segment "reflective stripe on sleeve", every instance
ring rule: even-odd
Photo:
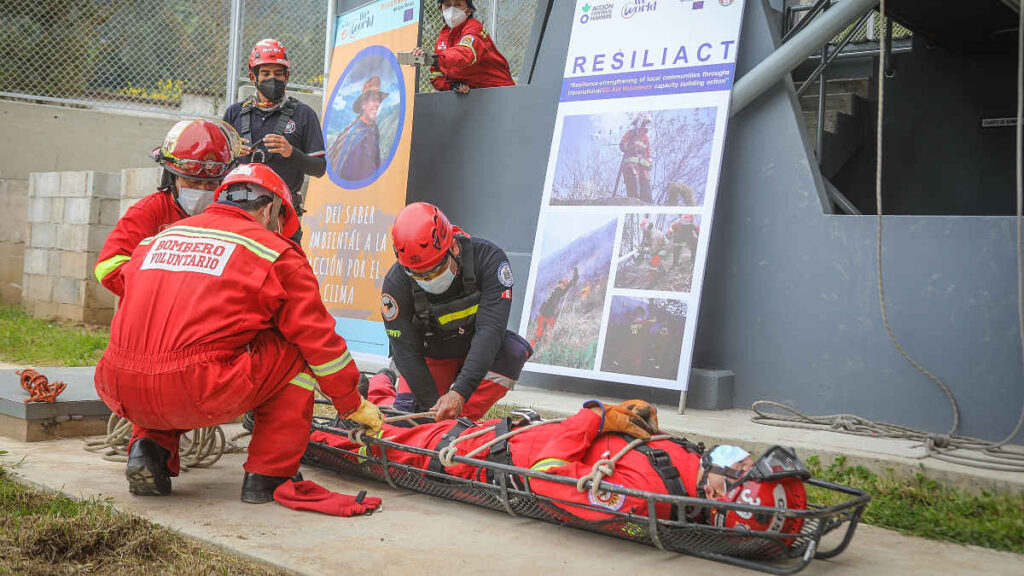
[[[478,311],[479,305],[474,305],[469,308],[443,315],[438,318],[438,322],[443,325],[456,320],[462,319],[477,313]]]
[[[300,371],[296,376],[289,381],[289,384],[295,385],[310,391],[315,391],[316,380],[310,375]]]
[[[319,365],[310,365],[311,369],[316,376],[323,377],[333,374],[345,368],[352,360],[351,354],[346,350],[342,355],[335,359],[326,363]]]
[[[103,279],[115,270],[130,260],[130,256],[124,255],[116,255],[95,265],[94,273],[97,280],[102,282]]]
[[[539,461],[532,466],[531,470],[542,472],[544,472],[550,469],[570,464],[570,462],[568,461],[556,458],[546,458]]]

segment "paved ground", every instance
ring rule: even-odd
[[[214,468],[186,472],[174,482],[174,495],[166,498],[134,498],[127,493],[122,464],[108,462],[83,450],[80,438],[28,444],[3,439],[0,447],[9,451],[5,463],[20,462],[14,472],[28,481],[82,497],[110,498],[118,509],[134,512],[181,532],[305,574],[341,573],[432,574],[470,573],[507,574],[535,573],[541,567],[545,574],[622,574],[716,576],[754,574],[749,571],[656,550],[644,546],[481,509],[418,494],[392,490],[384,484],[345,477],[311,467],[304,468],[304,475],[333,490],[354,494],[363,489],[384,499],[384,510],[370,517],[343,519],[287,510],[275,504],[252,506],[238,501],[243,454],[226,455]],[[849,550],[835,560],[813,562],[803,574],[832,576],[897,574],[927,576],[953,574],[1020,575],[1024,560],[1022,556],[923,540],[868,526],[861,526]]]

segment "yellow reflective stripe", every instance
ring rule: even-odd
[[[98,281],[102,281],[107,276],[119,267],[130,260],[130,256],[124,255],[116,255],[97,264],[94,269],[94,274]]]
[[[357,456],[356,460],[358,463],[362,463],[366,461],[372,454],[368,445],[364,444],[358,449],[357,454],[360,456]],[[381,439],[383,434],[383,429],[376,434],[371,436],[375,438]]]
[[[570,464],[570,462],[568,461],[556,458],[546,458],[539,461],[532,466],[530,470],[544,472],[550,469]]]
[[[445,76],[446,75],[442,72],[438,71],[438,72],[431,71],[430,73],[430,77],[432,78]]]
[[[474,57],[473,62],[470,64],[473,65],[477,62],[478,57],[474,46],[470,44],[466,44],[460,43],[460,45],[470,48],[474,55]]]
[[[289,383],[311,391],[315,391],[316,380],[311,376],[305,373],[301,372],[288,382]]]
[[[177,235],[194,238],[208,238],[224,240],[240,245],[249,250],[259,257],[274,263],[281,254],[247,237],[227,231],[184,226],[177,226],[168,229],[158,234],[157,239],[169,235]]]
[[[463,310],[450,313],[439,317],[438,320],[441,325],[457,320],[462,319],[477,313],[479,305],[475,305]]]
[[[346,350],[342,355],[335,359],[324,364],[318,365],[310,365],[311,369],[316,376],[324,377],[337,372],[346,367],[352,360],[351,354]]]

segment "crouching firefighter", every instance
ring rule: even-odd
[[[246,164],[231,171],[216,192],[215,201],[202,214],[185,219],[142,242],[122,269],[125,292],[112,321],[110,342],[95,371],[96,392],[112,411],[134,423],[126,472],[130,492],[137,495],[165,495],[171,492],[171,477],[179,475],[179,437],[188,430],[220,425],[253,410],[255,423],[246,461],[241,500],[251,503],[270,502],[277,487],[297,474],[313,416],[313,390],[317,383],[340,413],[377,431],[382,421],[379,410],[356,393],[359,372],[320,297],[318,283],[301,249],[288,239],[300,225],[287,186],[270,168],[261,164]]]
[[[528,342],[516,333],[506,329],[511,309],[512,272],[505,252],[487,240],[471,237],[452,224],[436,206],[426,203],[414,203],[404,208],[393,223],[392,238],[397,260],[384,279],[381,300],[381,312],[389,339],[394,363],[400,373],[396,389],[387,371],[370,379],[367,397],[377,405],[393,405],[400,410],[416,413],[426,409],[435,410],[437,421],[459,417],[478,419],[514,386],[532,350]]]

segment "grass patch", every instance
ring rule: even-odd
[[[20,364],[35,366],[91,366],[97,363],[109,341],[109,329],[65,324],[32,317],[19,306],[0,303],[0,360]]]
[[[826,468],[817,457],[811,457],[805,462],[815,478],[861,489],[870,494],[872,499],[863,516],[865,523],[920,537],[1019,553],[1024,553],[1024,494],[973,494],[944,486],[919,474],[913,480],[899,479],[890,474],[878,475],[860,466],[849,467],[841,456]],[[831,505],[843,500],[843,496],[808,486],[808,498],[817,503]]]
[[[96,499],[76,500],[60,494],[52,494],[16,483],[0,466],[0,573],[36,575],[91,574],[247,574],[274,575],[287,573],[274,567],[228,554],[216,548],[199,544],[172,531],[133,515],[118,513],[109,504]]]

